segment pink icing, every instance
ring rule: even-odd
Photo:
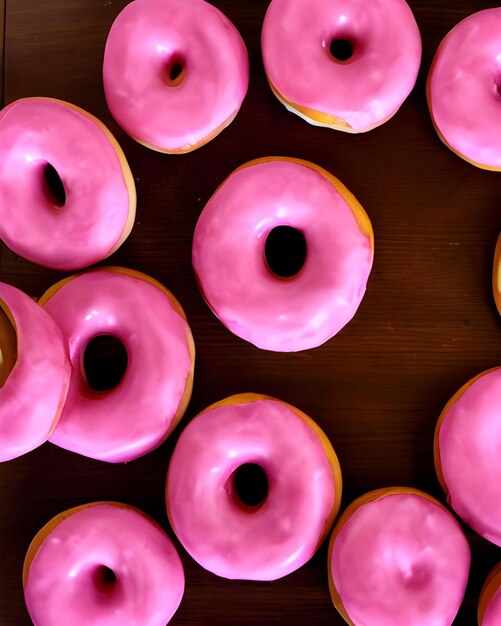
[[[44,306],[60,327],[68,347],[73,368],[68,396],[60,422],[50,440],[59,446],[89,457],[111,462],[126,462],[148,453],[162,443],[170,431],[186,387],[192,363],[190,348],[192,340],[188,323],[174,307],[170,299],[163,290],[143,279],[106,270],[89,272],[75,277],[56,292]],[[123,342],[128,354],[128,366],[120,385],[108,392],[93,392],[85,382],[81,365],[84,351],[90,339],[103,334],[113,335]]]
[[[203,567],[219,576],[231,579],[260,580],[276,580],[298,569],[313,556],[335,502],[335,482],[332,468],[317,435],[291,408],[276,400],[268,399],[216,407],[198,416],[184,430],[174,451],[167,476],[166,500],[169,518],[176,535],[190,555]],[[244,507],[232,492],[230,477],[238,467],[248,463],[259,464],[267,473],[269,489],[267,498],[258,509]]]
[[[61,101],[43,98],[30,98],[14,102],[0,112],[0,237],[16,253],[36,263],[61,270],[77,269],[90,265],[107,257],[127,233],[129,211],[135,211],[135,197],[131,202],[122,167],[130,173],[118,144],[113,145],[105,132],[95,119]],[[54,167],[62,180],[66,194],[66,202],[63,207],[56,207],[47,190],[44,174],[47,163]],[[117,150],[123,159],[121,164]]]
[[[110,504],[96,504],[77,512],[60,522],[44,541],[32,561],[25,590],[26,605],[35,626],[60,626],[64,624],[76,626],[165,626],[177,610],[184,592],[184,575],[181,562],[172,543],[162,529],[136,510]],[[115,573],[116,583],[111,590],[103,590],[98,583],[98,573],[103,566]]]
[[[356,131],[366,131],[384,122],[396,112],[414,87],[419,69],[422,49],[420,33],[410,7],[404,0],[291,0],[272,0],[265,18],[262,35],[262,51],[266,72],[271,83],[283,98],[292,103],[331,115],[345,121]],[[347,62],[337,61],[330,53],[330,44],[335,39],[348,39],[353,45],[353,55]]]
[[[31,451],[45,442],[58,416],[67,392],[70,375],[70,368],[61,332],[47,313],[24,293],[4,283],[0,283],[0,306],[11,314],[17,331],[17,360],[6,382],[0,389],[0,461],[6,461]]]
[[[201,0],[136,0],[126,6],[116,19],[110,31],[106,45],[103,71],[105,94],[111,113],[124,130],[137,140],[161,151],[187,151],[208,140],[230,122],[238,111],[246,94],[249,80],[248,54],[241,36],[231,21],[215,7]],[[185,69],[184,79],[178,86],[166,85],[170,68],[177,59]]]
[[[442,507],[417,494],[401,494],[386,496],[362,505],[349,518],[335,539],[329,565],[336,589],[354,626],[451,626],[462,601],[468,578],[471,557],[467,541],[454,517]]]
[[[501,7],[480,11],[466,18],[447,34],[437,51],[429,79],[429,99],[432,116],[439,131],[452,149],[473,162],[501,170]]]
[[[341,195],[325,177],[310,166],[287,160],[274,160],[248,166],[236,171],[224,182],[205,207],[196,226],[193,244],[193,263],[204,297],[216,315],[233,333],[263,349],[288,352],[310,349],[327,341],[352,319],[362,300],[372,265],[373,256],[369,237],[362,233],[350,207]],[[280,225],[293,226],[304,234],[307,244],[306,263],[295,277],[285,280],[277,277],[268,269],[264,251],[266,239],[271,230]]]
[[[501,499],[498,494],[501,478],[501,367],[480,376],[449,409],[444,418],[439,431],[439,442],[441,469],[448,491],[451,505],[458,515],[477,532],[496,545],[501,546]]]
[[[479,626],[499,626],[501,623],[501,584],[492,597],[487,606],[485,610],[483,618]]]

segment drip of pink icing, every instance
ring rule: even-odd
[[[187,322],[174,307],[165,292],[145,280],[106,270],[97,270],[80,275],[72,279],[56,292],[44,306],[60,327],[68,347],[73,368],[68,396],[60,422],[50,440],[57,445],[85,456],[110,462],[126,462],[148,453],[162,443],[170,429],[184,393],[191,366],[190,343],[191,333]],[[108,392],[92,392],[87,385],[82,374],[83,353],[90,339],[108,333],[123,342],[128,354],[128,366],[120,385]]]
[[[66,624],[73,626],[122,626],[128,625],[153,626],[165,626],[177,610],[184,592],[184,574],[180,559],[167,535],[151,521],[135,510],[108,504],[97,504],[81,510],[60,522],[41,545],[31,564],[25,591],[25,602],[35,626],[60,626]],[[103,590],[98,583],[98,573],[102,567],[110,568],[117,580],[110,590]]]
[[[336,589],[351,620],[357,626],[451,626],[463,599],[468,577],[471,557],[467,541],[454,517],[445,509],[421,496],[413,494],[386,495],[380,499],[364,504],[352,514],[335,539],[329,564]]]
[[[190,555],[203,567],[219,576],[231,579],[260,580],[276,580],[298,569],[313,556],[335,501],[335,483],[332,469],[319,438],[310,427],[287,406],[272,399],[216,407],[198,416],[184,430],[174,451],[168,471],[166,497],[168,514],[176,535]],[[269,489],[267,498],[258,509],[248,509],[240,503],[231,490],[231,476],[238,467],[248,463],[259,464],[267,474]]]
[[[340,194],[326,178],[314,169],[292,161],[274,160],[248,166],[234,172],[223,184],[209,201],[198,220],[193,241],[193,264],[203,295],[218,318],[233,333],[263,349],[288,352],[310,349],[327,341],[352,319],[364,295],[373,260],[370,238],[362,233],[350,207]],[[276,277],[268,268],[265,257],[266,238],[274,228],[282,225],[293,226],[304,234],[307,245],[307,259],[301,271],[294,277],[286,280]]]
[[[488,605],[487,606],[480,626],[499,626],[501,623],[501,585],[492,597]]]
[[[501,482],[501,367],[478,378],[448,410],[441,425],[439,433],[440,459],[443,477],[448,490],[451,505],[458,515],[479,534],[496,545],[501,546],[501,499],[499,495],[499,486]]]
[[[292,103],[345,120],[355,131],[366,131],[385,121],[396,112],[414,87],[419,69],[422,49],[420,33],[410,7],[404,0],[272,0],[265,18],[262,35],[263,60],[269,80],[282,97]],[[353,56],[345,62],[336,61],[329,52],[333,39],[346,39],[352,43]]]
[[[480,11],[466,18],[447,34],[437,51],[431,72],[429,82],[431,113],[440,132],[452,149],[473,162],[496,168],[501,170],[501,7]]]
[[[78,269],[90,265],[107,257],[119,241],[126,227],[129,213],[129,195],[121,164],[116,151],[103,129],[92,119],[60,101],[43,98],[29,98],[14,102],[0,112],[0,237],[12,250],[35,263],[62,270]],[[48,163],[54,167],[62,180],[66,194],[66,202],[63,207],[56,207],[47,192],[44,171]]]
[[[49,315],[24,293],[4,283],[0,283],[0,299],[12,315],[17,332],[17,342],[18,354],[16,363],[5,384],[0,389],[0,461],[6,461],[31,451],[45,442],[57,417],[65,398],[70,379],[70,367],[61,333]]]
[[[126,6],[116,19],[110,31],[106,45],[103,71],[105,94],[111,113],[126,132],[139,141],[159,150],[170,151],[186,150],[206,140],[232,120],[238,111],[246,94],[249,80],[248,54],[241,36],[230,20],[215,7],[202,0],[136,0]],[[185,69],[184,78],[178,86],[167,85],[168,72],[174,60],[178,60]]]

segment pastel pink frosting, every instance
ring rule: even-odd
[[[429,77],[429,100],[432,117],[438,129],[451,148],[467,159],[484,166],[501,169],[501,125],[499,121],[501,114],[501,7],[477,12],[462,21],[448,33],[438,48]]]
[[[499,626],[501,623],[501,586],[499,586],[492,597],[487,606],[484,613],[483,618],[479,626]]]
[[[481,375],[448,410],[441,424],[438,436],[441,469],[451,506],[462,519],[478,533],[496,545],[501,546],[501,499],[499,495],[499,487],[501,479],[501,367]]]
[[[384,122],[396,113],[415,85],[420,65],[422,48],[420,33],[411,9],[404,0],[272,0],[265,17],[262,34],[262,52],[267,75],[273,87],[288,102],[333,116],[348,123],[356,132],[366,131]],[[346,62],[337,61],[330,53],[331,42],[336,39],[346,39],[352,43],[353,56]]]
[[[467,540],[453,516],[442,507],[419,495],[413,494],[386,495],[361,506],[351,515],[334,540],[329,566],[335,586],[348,615],[355,626],[451,626],[462,602],[468,578],[471,557]]]
[[[135,197],[130,199],[123,168],[130,172],[118,144],[112,144],[109,137],[96,120],[61,101],[44,98],[28,98],[11,103],[0,112],[0,238],[16,253],[38,264],[62,270],[71,270],[83,268],[99,261],[111,254],[127,234],[129,211],[135,211]],[[48,163],[55,168],[64,186],[67,199],[63,207],[55,206],[43,174]],[[118,149],[123,160],[119,160]]]
[[[76,512],[59,523],[45,539],[32,561],[25,590],[26,605],[35,626],[60,626],[64,624],[76,626],[165,626],[179,607],[184,591],[184,574],[181,562],[173,544],[161,528],[136,510],[111,504],[100,503]],[[116,577],[116,583],[110,591],[99,586],[98,574],[102,567],[110,568]]]
[[[58,418],[67,393],[70,376],[70,366],[62,334],[48,314],[27,295],[15,288],[4,283],[0,283],[0,307],[12,315],[17,335],[17,359],[11,372],[5,383],[0,389],[0,461],[7,461],[35,449],[46,441],[55,422]]]
[[[236,171],[227,179],[208,202],[199,218],[194,235],[192,256],[194,268],[204,297],[215,314],[230,331],[260,348],[285,352],[305,350],[321,345],[333,336],[351,320],[361,303],[372,266],[373,255],[369,236],[363,233],[348,203],[324,176],[307,164],[281,159],[251,164]],[[302,232],[306,240],[307,252],[305,264],[297,275],[290,279],[279,278],[269,270],[265,256],[265,244],[268,235],[276,226],[291,226]]]
[[[316,550],[335,502],[335,481],[332,468],[318,436],[290,407],[276,400],[268,399],[215,407],[197,416],[184,430],[174,451],[168,470],[166,493],[167,511],[174,531],[186,550],[202,567],[224,578],[268,581],[278,579],[298,569],[312,557]],[[268,496],[258,509],[246,507],[233,492],[232,475],[238,467],[248,463],[257,464],[265,470],[268,480]]]
[[[82,274],[73,278],[55,293],[43,306],[60,327],[68,347],[73,368],[68,396],[61,419],[49,441],[63,448],[93,458],[111,462],[126,462],[146,454],[161,444],[169,434],[183,397],[192,365],[190,350],[192,343],[191,331],[186,320],[174,307],[169,296],[157,286],[140,278],[101,269]],[[88,386],[82,370],[83,355],[89,341],[95,337],[104,334],[112,335],[122,342],[128,354],[128,366],[123,378],[116,388],[108,392],[93,392]]]
[[[160,151],[186,151],[208,141],[233,119],[245,98],[249,81],[248,53],[240,34],[230,20],[215,7],[203,0],[136,0],[127,5],[114,22],[106,43],[103,72],[105,95],[112,115],[128,134],[140,142]],[[169,70],[176,59],[186,69],[184,78],[178,86],[167,85]]]

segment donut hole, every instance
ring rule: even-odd
[[[93,581],[96,589],[100,594],[109,595],[115,591],[117,584],[117,579],[116,575],[112,569],[104,565],[98,565],[93,572]]]
[[[64,185],[56,169],[51,164],[47,162],[43,171],[45,191],[48,200],[55,208],[62,208],[66,202],[66,194]]]
[[[16,329],[3,307],[5,307],[0,299],[0,389],[5,385],[16,363],[18,354],[18,346]]]
[[[127,369],[128,363],[128,356],[127,351],[122,341],[112,335],[103,334],[95,337],[89,341],[85,349],[83,359],[83,372],[88,386],[91,390],[99,392],[110,391],[114,389],[119,385],[123,378]]]
[[[297,275],[304,265],[306,260],[307,248],[306,239],[301,231],[293,227],[284,225],[276,227],[268,234],[265,245],[265,255],[268,268],[272,273],[281,278],[289,278]]]
[[[347,38],[342,37],[338,38],[335,38],[331,41],[329,49],[331,56],[337,61],[341,62],[345,62],[349,60],[353,57],[354,51],[354,45],[353,41]]]
[[[494,93],[496,98],[501,100],[501,75],[495,79],[494,84]]]
[[[172,87],[180,85],[184,79],[185,75],[185,62],[183,58],[178,55],[174,55],[168,62],[165,68],[165,81],[167,85]]]
[[[232,474],[232,491],[238,504],[242,505],[247,508],[258,508],[263,504],[267,497],[269,489],[268,478],[266,472],[259,464],[253,463],[247,463],[238,467]]]

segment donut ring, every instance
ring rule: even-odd
[[[351,320],[361,303],[373,262],[374,238],[371,223],[363,208],[341,182],[325,170],[309,162],[291,158],[271,157],[252,161],[240,167],[223,182],[204,208],[195,229],[192,257],[194,268],[201,291],[207,303],[223,324],[236,335],[263,349],[287,352],[305,350],[319,346],[332,337]],[[298,273],[287,280],[278,276],[269,268],[265,253],[267,240],[271,232],[282,226],[291,227],[303,234],[306,244],[306,261]]]
[[[27,295],[10,285],[0,282],[0,462],[13,459],[34,449],[46,441],[59,421],[68,389],[71,370],[61,332],[48,314]]]
[[[156,522],[135,508],[115,502],[96,502],[71,509],[56,516],[37,533],[28,550],[23,567],[23,583],[26,606],[35,626],[59,626],[63,623],[73,626],[142,624],[140,626],[165,626],[177,610],[184,592],[184,574],[181,562],[171,541]]]
[[[60,422],[50,439],[53,444],[88,457],[110,462],[126,462],[148,453],[163,443],[178,423],[187,408],[192,392],[195,353],[192,335],[181,306],[165,287],[145,274],[124,268],[110,267],[90,271],[60,281],[43,295],[39,302],[61,327],[73,367],[68,396]],[[122,379],[116,388],[106,392],[96,392],[89,388],[82,366],[84,352],[90,340],[102,334],[115,336],[123,343],[128,355],[128,366]]]
[[[96,118],[79,107],[59,100],[46,98],[27,98],[11,103],[0,112],[0,237],[14,252],[35,263],[60,270],[73,270],[82,268],[103,260],[119,248],[130,233],[134,223],[136,207],[136,193],[132,174],[120,146],[105,126]],[[48,181],[52,175],[58,180],[58,194],[54,193]]]
[[[467,584],[471,558],[468,542],[456,520],[443,505],[427,494],[415,489],[397,487],[373,491],[360,497],[348,507],[336,524],[329,545],[328,565],[329,587],[333,604],[349,626],[371,625],[398,626],[405,624],[416,626],[428,626],[432,623],[451,626],[462,602]]]
[[[266,13],[262,33],[262,52],[267,77],[274,94],[285,107],[311,124],[352,133],[366,132],[388,121],[398,110],[414,87],[420,66],[422,49],[420,33],[409,5],[403,0],[272,0]]]
[[[501,621],[501,562],[489,573],[481,593],[478,609],[478,626],[497,626]]]
[[[241,36],[230,20],[214,6],[202,0],[136,0],[126,6],[113,23],[106,43],[103,72],[105,94],[109,109],[117,122],[133,139],[153,150],[168,153],[186,153],[201,147],[215,137],[232,122],[239,110],[247,92],[249,80],[248,54]]]
[[[186,550],[202,567],[223,578],[268,581],[280,578],[298,569],[312,557],[330,530],[340,505],[342,486],[341,470],[335,453],[327,437],[309,417],[294,407],[273,398],[256,394],[239,394],[212,405],[200,413],[183,431],[172,456],[167,474],[166,499],[168,516],[174,531]],[[237,469],[248,464],[260,466],[267,476],[268,491],[263,500],[254,506],[248,506],[238,495],[235,481]]]

